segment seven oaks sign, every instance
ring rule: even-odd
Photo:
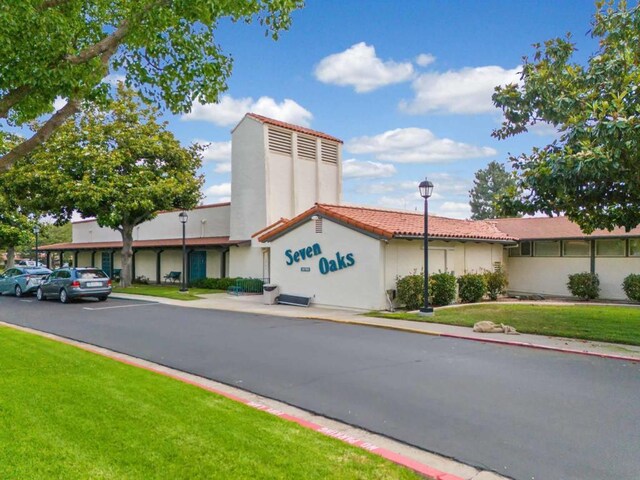
[[[335,260],[329,260],[322,256],[319,261],[319,269],[321,274],[325,275],[331,272],[335,272],[352,266],[356,263],[353,254],[349,253],[345,255],[340,254],[340,252],[336,252],[335,256]],[[301,261],[317,256],[322,255],[321,246],[317,243],[295,251],[288,249],[285,251],[286,263],[288,265],[292,265]]]

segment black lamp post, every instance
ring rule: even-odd
[[[419,189],[421,197],[424,198],[424,307],[421,308],[419,314],[427,316],[433,315],[433,308],[429,306],[428,293],[429,272],[428,267],[428,199],[432,194],[433,188],[433,184],[425,178],[426,179],[419,184]]]
[[[187,273],[187,264],[186,241],[186,224],[188,220],[188,214],[184,211],[179,214],[179,219],[182,224],[182,243],[183,257],[182,280],[182,285],[180,291],[183,292],[187,292],[187,281],[186,277]]]
[[[39,264],[38,257],[39,259],[38,250],[38,236],[40,232],[40,226],[36,224],[33,229],[33,231],[35,235],[35,262],[36,262],[35,266],[38,268]]]

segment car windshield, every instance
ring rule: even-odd
[[[33,267],[35,268],[24,268],[23,270],[25,274],[34,275],[47,275],[51,273],[51,270],[43,268],[37,268]]]
[[[79,279],[98,279],[107,278],[107,276],[103,271],[99,270],[82,270],[84,271],[79,271],[78,270],[77,275]]]

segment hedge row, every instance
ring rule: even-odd
[[[219,290],[227,290],[231,287],[239,285],[242,287],[242,292],[261,293],[263,288],[264,283],[262,279],[235,277],[227,277],[225,278],[204,278],[192,281],[189,285],[194,288],[199,288]]]

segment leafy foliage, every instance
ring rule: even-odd
[[[488,164],[486,168],[478,170],[475,174],[474,186],[469,193],[471,198],[469,202],[472,213],[471,219],[478,220],[496,218],[501,218],[507,216],[500,208],[498,200],[504,197],[510,198],[514,194],[516,183],[515,177],[507,171],[504,165],[497,162],[493,161]]]
[[[436,306],[442,306],[452,304],[456,298],[456,278],[454,274],[449,272],[438,272],[440,273],[433,274],[429,276],[429,285],[430,303]]]
[[[640,225],[640,178],[638,174],[640,165],[640,6],[628,8],[625,1],[598,2],[591,33],[599,43],[599,50],[590,57],[586,66],[571,61],[576,49],[570,36],[548,40],[543,45],[537,44],[533,59],[524,58],[520,85],[513,84],[497,88],[493,97],[494,104],[502,109],[505,119],[502,127],[494,131],[493,136],[503,139],[518,134],[539,123],[550,125],[558,131],[560,137],[548,145],[511,159],[519,178],[517,184],[518,196],[515,200],[504,199],[503,206],[507,211],[532,214],[539,211],[549,215],[564,213],[587,233],[599,228],[608,229],[623,227],[628,230]]]
[[[84,217],[95,217],[99,226],[115,229],[121,233],[123,240],[121,286],[128,286],[131,281],[131,259],[134,227],[155,217],[159,211],[194,208],[200,198],[201,177],[196,173],[201,164],[201,147],[195,145],[184,149],[166,126],[157,122],[157,109],[141,104],[133,92],[121,84],[118,89],[118,98],[109,104],[110,112],[88,104],[76,120],[67,122],[45,145],[29,158],[19,161],[13,169],[5,174],[32,209],[48,212],[60,222],[68,221],[75,209]]]
[[[397,293],[397,299],[399,304],[404,306],[409,310],[416,310],[424,305],[424,275],[421,273],[415,273],[397,279],[396,285]]]
[[[599,298],[600,284],[598,274],[587,272],[583,272],[569,275],[569,280],[567,286],[572,295],[584,300],[589,300]]]
[[[508,278],[501,265],[498,265],[494,271],[488,271],[484,273],[484,276],[487,287],[487,293],[490,299],[494,301],[497,300],[498,296],[505,293],[508,282]]]
[[[487,292],[487,286],[484,274],[469,273],[459,276],[457,280],[459,289],[458,293],[460,298],[460,301],[464,303],[474,303],[480,301]]]
[[[7,119],[12,125],[25,125],[45,115],[52,114],[43,124],[37,126],[35,136],[22,142],[0,159],[0,169],[7,168],[18,158],[29,153],[79,110],[81,101],[87,100],[104,104],[109,97],[109,85],[103,80],[110,73],[124,74],[127,84],[144,97],[176,113],[189,111],[194,100],[210,103],[217,101],[219,93],[227,89],[226,81],[231,72],[232,60],[216,42],[216,26],[221,19],[249,22],[257,19],[276,40],[280,31],[289,27],[291,11],[304,5],[302,0],[240,0],[223,2],[215,0],[170,1],[166,0],[8,0],[0,3],[0,119]],[[52,115],[55,98],[66,99],[66,105]]]
[[[640,302],[640,274],[629,274],[624,280],[622,286],[625,293],[629,299],[636,302]]]

